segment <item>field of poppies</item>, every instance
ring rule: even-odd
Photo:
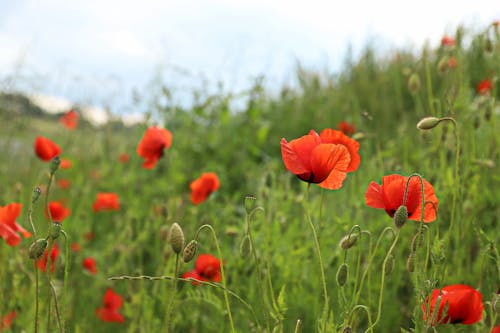
[[[235,94],[193,91],[194,107],[187,109],[175,104],[168,87],[158,87],[147,124],[127,128],[115,121],[96,128],[83,120],[77,108],[57,117],[27,115],[28,105],[3,102],[0,109],[0,332],[468,332],[500,332],[499,185],[500,121],[500,35],[498,21],[475,32],[459,26],[454,36],[443,36],[440,45],[428,45],[417,54],[402,50],[381,56],[368,47],[358,59],[347,59],[342,71],[336,75],[297,68],[297,87],[283,87],[278,95],[268,94],[261,78],[245,93],[246,103],[242,110],[234,110]]]

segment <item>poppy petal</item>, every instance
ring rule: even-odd
[[[307,173],[311,171],[311,164],[310,157],[314,148],[320,144],[319,136],[311,134],[308,134],[288,142],[283,138],[281,141],[281,146],[282,158],[286,168],[291,172],[298,175]]]
[[[350,163],[346,171],[351,172],[355,171],[359,167],[360,161],[360,157],[358,151],[360,146],[358,142],[344,134],[343,132],[327,128],[322,131],[319,136],[320,136],[322,142],[325,143],[341,144],[345,146],[348,150],[351,158]]]
[[[321,179],[318,185],[326,189],[339,189],[346,177],[346,170],[350,162],[350,155],[346,147],[341,145],[329,144],[321,144],[314,149],[311,159],[311,163],[313,167],[313,172],[315,179]]]
[[[369,185],[367,190],[365,194],[365,202],[367,206],[374,208],[380,209],[384,209],[385,207],[384,197],[383,190],[382,186],[377,183],[372,181]]]

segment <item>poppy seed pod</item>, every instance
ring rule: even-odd
[[[336,278],[337,284],[341,287],[343,287],[345,284],[347,280],[348,274],[348,265],[345,263],[343,263],[339,268],[337,274],[336,273]]]
[[[55,156],[51,161],[50,166],[50,170],[51,174],[54,174],[57,170],[59,167],[61,163],[59,156]]]
[[[256,197],[252,195],[250,195],[245,197],[245,205],[246,213],[249,214],[252,212],[255,207]]]
[[[178,254],[183,250],[184,244],[184,235],[182,229],[178,223],[173,223],[170,229],[169,235],[169,239],[172,250],[177,254]]]
[[[186,263],[190,262],[192,260],[196,253],[198,248],[198,242],[195,240],[191,240],[186,246],[183,251],[183,261]]]
[[[397,209],[397,210],[394,215],[394,223],[397,228],[401,228],[406,222],[408,218],[408,211],[406,206],[402,205]]]
[[[28,251],[30,260],[31,259],[35,260],[41,257],[43,254],[48,244],[47,240],[45,239],[39,239],[30,245],[30,246]]]
[[[62,227],[60,223],[56,221],[54,221],[50,230],[50,232],[49,237],[53,240],[57,239],[61,233]]]
[[[419,90],[421,86],[420,78],[419,77],[417,73],[412,73],[409,78],[408,83],[408,89],[409,89],[411,93],[417,93]]]
[[[433,117],[425,117],[418,122],[416,127],[421,130],[429,130],[437,126],[441,120],[439,118]]]
[[[348,249],[352,247],[356,244],[359,237],[359,234],[355,233],[350,233],[352,234],[345,235],[340,241],[339,246],[343,249]]]

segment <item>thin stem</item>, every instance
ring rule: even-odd
[[[63,293],[61,302],[62,306],[62,309],[65,309],[66,303],[67,287],[68,283],[69,261],[70,252],[69,247],[69,241],[68,236],[65,231],[61,229],[61,233],[64,237],[65,241],[65,252],[66,250],[65,257],[64,277],[63,286]],[[62,320],[62,326],[64,332],[65,322],[64,317]]]
[[[57,300],[57,297],[55,288],[51,282],[49,282],[50,288],[52,292],[54,300],[54,304],[55,308],[57,321],[59,332],[61,333],[63,332],[62,328],[61,319],[59,308]]]
[[[294,333],[298,333],[300,329],[302,323],[300,319],[298,319],[296,323],[295,330],[294,328]]]
[[[304,206],[306,213],[306,217],[312,233],[316,252],[318,257],[319,263],[320,268],[321,278],[323,289],[324,302],[322,318],[321,322],[323,326],[322,325],[322,329],[323,333],[326,329],[329,305],[329,300],[323,262],[319,242],[315,228],[310,215],[308,203],[310,184],[309,182],[308,185],[306,199],[304,202]]]
[[[170,326],[170,319],[172,311],[172,307],[175,300],[175,296],[177,291],[177,283],[178,269],[179,257],[179,253],[176,254],[175,267],[175,272],[173,282],[173,289],[171,297],[167,307],[167,310],[165,318],[166,318],[166,332],[168,333]]]
[[[39,308],[39,281],[38,270],[36,262],[36,260],[33,260],[35,272],[35,287],[36,291],[35,304],[35,315],[34,328],[34,332],[36,333],[38,332],[38,328]]]

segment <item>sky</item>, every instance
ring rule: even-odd
[[[113,113],[130,114],[143,111],[146,106],[138,102],[137,96],[145,96],[156,88],[154,82],[163,81],[185,103],[192,89],[206,87],[213,90],[220,82],[224,91],[240,92],[248,88],[257,77],[264,75],[266,86],[271,89],[294,83],[296,63],[313,70],[340,71],[349,46],[356,53],[369,43],[383,53],[398,48],[419,49],[426,41],[436,46],[444,34],[453,34],[458,25],[481,29],[500,17],[500,7],[497,0],[453,1],[397,1],[393,0],[363,1],[311,0],[307,1],[261,0],[192,0],[179,1],[163,0],[122,1],[108,0],[0,0],[0,89],[45,94],[83,104],[110,109]]]

